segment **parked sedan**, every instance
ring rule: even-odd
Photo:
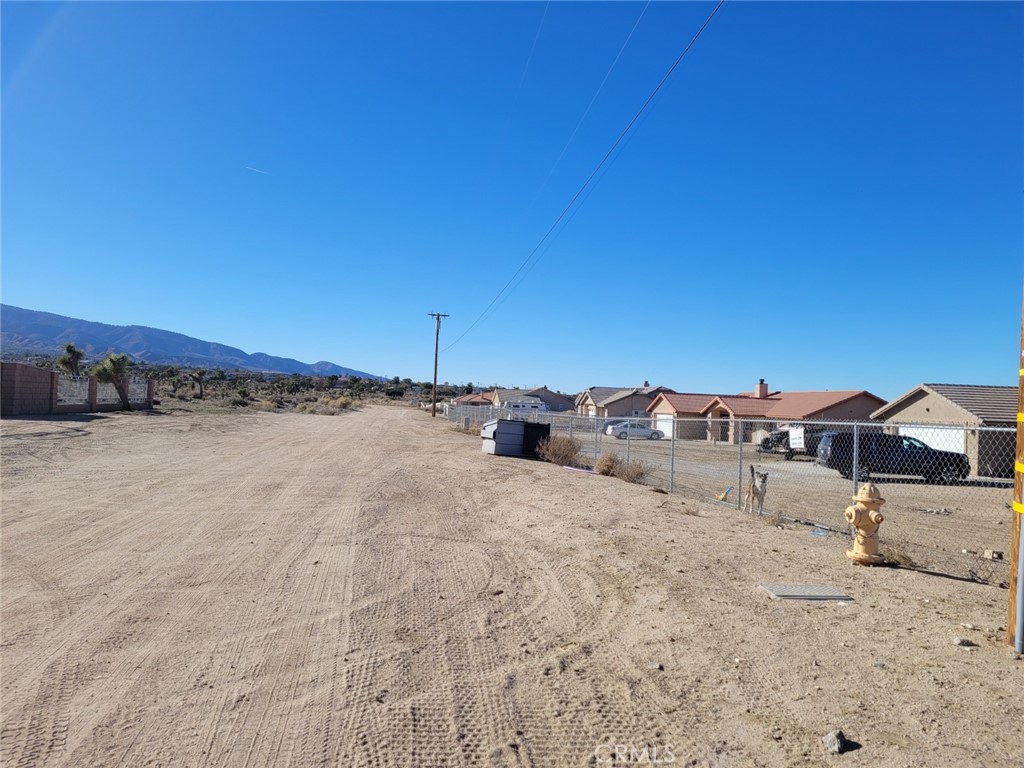
[[[644,423],[632,421],[613,423],[608,425],[605,430],[605,434],[614,436],[619,439],[636,438],[656,440],[664,438],[664,433]]]

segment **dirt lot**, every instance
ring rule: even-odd
[[[764,525],[727,509],[545,464],[482,455],[477,440],[412,409],[378,407],[338,417],[262,414],[115,414],[91,418],[3,422],[1,764],[89,766],[292,766],[629,765],[646,749],[649,763],[706,766],[1016,766],[1024,763],[1024,661],[1014,660],[1003,643],[1007,593],[999,588],[901,570],[853,568],[831,540]],[[762,582],[826,583],[848,591],[854,603],[770,601],[757,585]],[[838,727],[860,747],[839,756],[826,754],[820,736]],[[953,637],[969,638],[977,647],[957,647]]]
[[[781,455],[759,453],[749,444],[742,453],[743,471],[739,471],[740,454],[737,445],[711,444],[701,440],[654,441],[642,439],[629,442],[580,430],[577,423],[576,436],[589,460],[605,452],[641,461],[652,470],[647,483],[667,489],[672,472],[672,487],[697,499],[712,500],[732,485],[729,501],[737,506],[742,500],[750,464],[769,473],[769,488],[764,511],[844,531],[848,528],[842,514],[855,490],[852,481],[802,455],[788,462]],[[884,496],[885,539],[907,562],[907,557],[920,568],[962,578],[973,578],[998,584],[1009,579],[1009,562],[983,558],[985,550],[1009,551],[1012,480],[973,477],[954,485],[930,484],[920,478],[877,475],[871,477]],[[562,420],[555,429],[568,435],[567,422]]]

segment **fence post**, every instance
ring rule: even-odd
[[[860,469],[859,458],[859,450],[860,424],[855,422],[853,432],[853,450],[851,470],[852,486],[852,495],[857,496],[857,485],[859,478]]]
[[[739,447],[738,456],[738,479],[736,489],[736,503],[738,509],[742,509],[743,468],[743,420],[736,420],[733,425],[738,431],[739,438],[738,443]]]
[[[670,438],[670,461],[669,484],[669,488],[668,489],[671,494],[674,490],[674,475],[675,453],[675,434],[676,430],[675,425],[675,417],[673,414],[670,429],[671,429]]]
[[[95,412],[97,409],[97,379],[93,376],[88,376],[88,383],[87,394],[88,408],[89,412]]]
[[[630,458],[630,431],[627,427],[626,432],[626,463],[629,464]]]
[[[574,434],[574,418],[571,414],[569,417],[569,437],[572,441]]]

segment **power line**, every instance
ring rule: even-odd
[[[594,169],[542,237],[506,283],[469,327],[443,351],[448,351],[456,345],[471,331],[476,327],[491,308],[503,295],[534,256],[541,248],[594,179],[644,112],[724,4],[726,0],[719,0],[715,7],[648,97],[622,131]]]
[[[557,168],[600,94],[639,25],[652,1],[648,0],[645,5],[606,73],[603,79],[577,123],[557,158],[543,180],[528,209],[536,202],[551,176]]]

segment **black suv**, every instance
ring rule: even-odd
[[[970,465],[966,454],[935,450],[914,437],[874,433],[864,433],[859,436],[858,456],[859,466],[856,479],[865,480],[871,473],[900,475],[919,476],[930,482],[955,483],[966,478],[970,471]],[[826,432],[820,438],[817,453],[817,463],[828,468],[837,470],[845,477],[853,477],[853,434],[844,432]]]

